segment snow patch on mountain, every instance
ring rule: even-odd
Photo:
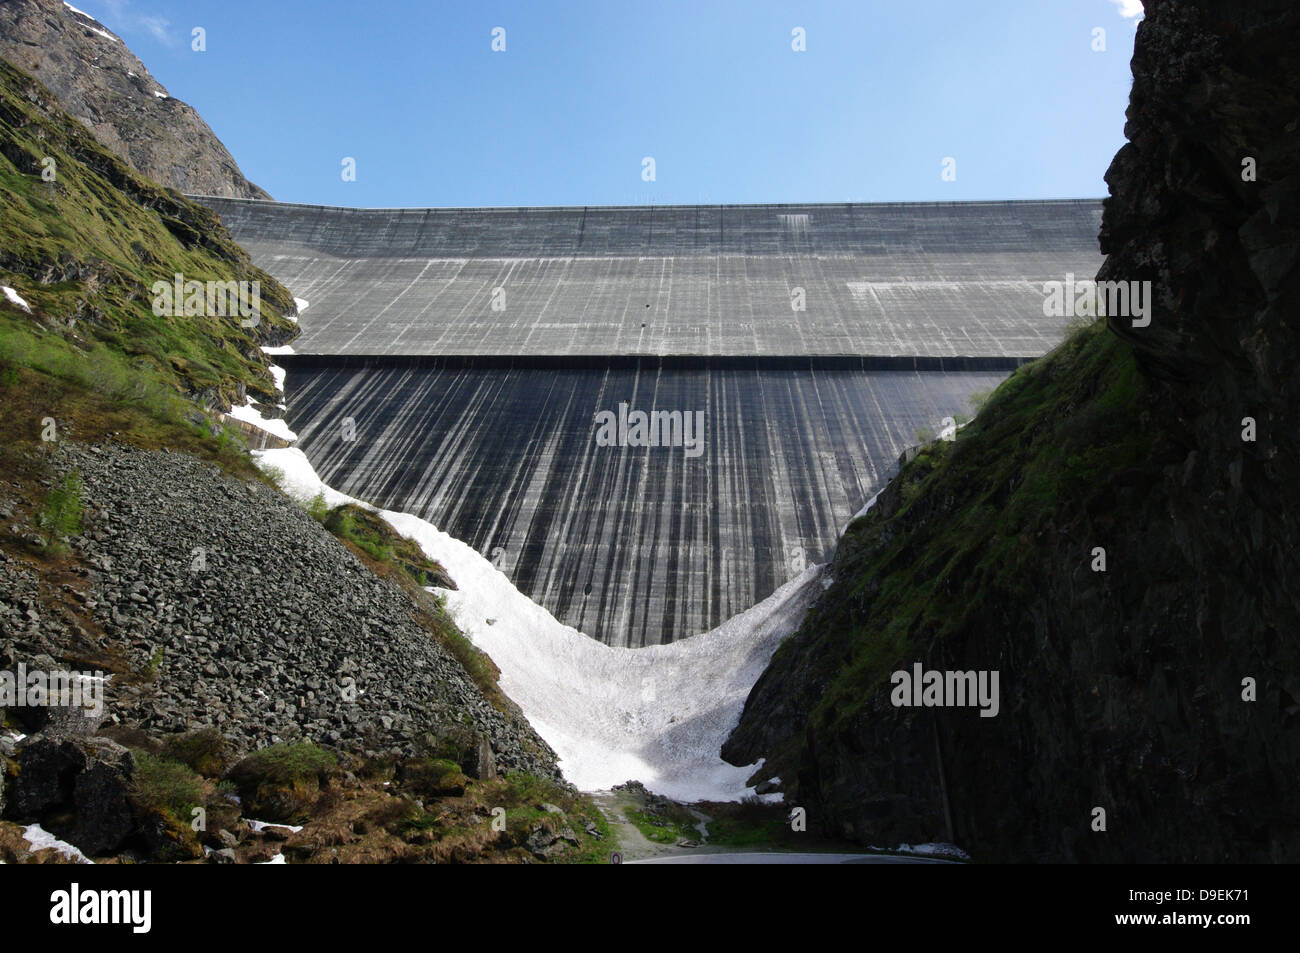
[[[0,286],[0,290],[2,290],[5,298],[10,302],[30,314],[31,310],[30,306],[26,300],[22,298],[14,288],[7,286]]]

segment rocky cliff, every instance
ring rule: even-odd
[[[979,859],[1101,861],[1300,861],[1300,597],[1291,582],[1299,571],[1300,450],[1294,425],[1300,249],[1300,10],[1284,0],[1150,0],[1136,39],[1126,145],[1112,163],[1101,237],[1104,281],[1151,281],[1155,297],[1148,326],[1118,314],[1079,330],[1062,348],[1011,376],[954,442],[933,444],[904,466],[869,513],[849,527],[833,563],[834,584],[755,687],[723,755],[739,765],[768,756],[763,775],[780,774],[813,823],[864,843],[953,839]],[[1001,703],[994,718],[969,707],[903,707],[891,701],[891,674],[917,663],[935,671],[998,671]]]
[[[168,94],[118,36],[88,15],[59,0],[5,0],[0,3],[0,56],[34,76],[58,96],[65,108],[88,127],[101,142],[138,171],[164,185],[191,194],[269,199],[269,194],[247,180],[223,144],[193,108]]]

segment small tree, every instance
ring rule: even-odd
[[[47,546],[56,550],[61,548],[63,539],[74,536],[80,532],[83,512],[82,498],[83,484],[81,474],[75,469],[67,474],[61,482],[52,486],[45,502],[38,514],[38,525],[45,533]]]

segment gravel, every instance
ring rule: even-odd
[[[86,518],[72,546],[90,568],[81,605],[103,629],[107,642],[125,648],[132,673],[158,666],[153,681],[114,677],[107,690],[108,719],[154,732],[178,732],[214,725],[240,752],[301,738],[358,754],[417,755],[428,732],[439,736],[458,725],[490,739],[497,766],[558,778],[554,753],[517,712],[506,715],[491,705],[458,662],[411,616],[416,607],[411,595],[375,575],[309,515],[269,485],[244,482],[183,453],[63,443],[53,457],[56,472],[81,471]],[[41,618],[36,600],[37,573],[0,553],[0,648],[11,659],[64,654],[81,638],[70,619]]]

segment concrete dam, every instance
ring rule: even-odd
[[[485,555],[523,592],[567,624],[613,645],[654,645],[702,632],[756,603],[809,565],[829,558],[841,528],[882,485],[898,456],[924,427],[938,431],[944,418],[970,412],[969,398],[1058,343],[1068,319],[1044,317],[1044,282],[1091,278],[1099,267],[1100,200],[896,204],[367,210],[202,197],[259,265],[307,302],[294,355],[285,355],[288,420],[323,480],[345,493],[424,517]]]

